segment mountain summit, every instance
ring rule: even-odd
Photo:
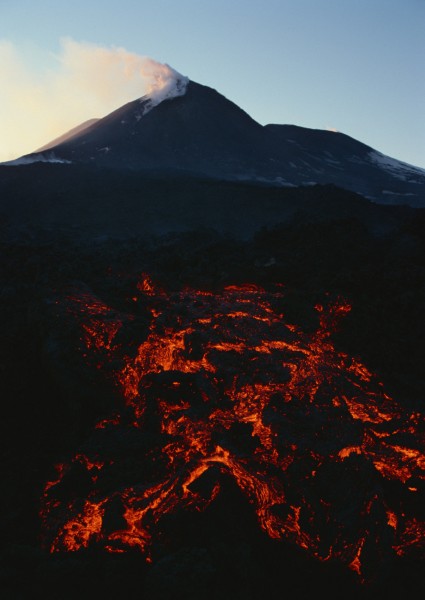
[[[128,103],[103,118],[71,131],[62,142],[46,144],[48,151],[32,153],[13,162],[66,162],[94,165],[101,168],[170,174],[178,173],[231,181],[246,181],[275,186],[305,186],[317,184],[331,184],[360,194],[376,202],[388,204],[408,204],[412,206],[425,206],[425,170],[389,157],[344,134],[289,125],[260,125],[239,107],[212,88],[186,80],[179,93],[156,104],[147,96]]]

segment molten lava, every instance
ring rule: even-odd
[[[424,480],[423,415],[407,411],[386,394],[381,383],[360,361],[336,350],[331,338],[340,320],[351,308],[344,300],[316,308],[320,324],[314,335],[286,322],[280,310],[284,293],[281,287],[269,292],[252,285],[227,287],[218,294],[188,289],[168,295],[144,277],[133,296],[133,302],[150,312],[150,323],[135,352],[129,353],[120,341],[120,331],[135,322],[136,314],[116,312],[88,291],[77,291],[58,304],[58,314],[72,316],[82,329],[81,351],[101,369],[117,363],[120,367],[112,370],[114,381],[122,392],[123,404],[114,414],[99,421],[91,437],[69,462],[57,466],[57,478],[45,484],[42,513],[45,544],[53,552],[79,550],[93,545],[114,553],[136,548],[150,561],[165,514],[204,509],[220,494],[220,472],[231,476],[252,505],[261,528],[272,538],[290,541],[318,559],[339,561],[355,571],[363,581],[387,557],[418,552],[425,536],[425,524],[417,515],[417,495]],[[214,473],[212,485],[202,485],[210,473]]]

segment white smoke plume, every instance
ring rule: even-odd
[[[121,47],[106,47],[80,42],[67,38],[61,41],[60,53],[55,59],[53,68],[46,68],[40,73],[36,73],[12,43],[0,40],[0,161],[11,160],[33,151],[90,118],[102,117],[125,103],[147,95],[149,99],[147,108],[151,108],[164,100],[184,94],[189,80],[167,64],[162,64],[148,57],[132,53]]]
[[[184,95],[189,79],[183,76],[166,64],[161,64],[149,58],[145,58],[141,73],[150,83],[147,89],[146,94],[150,99],[152,107],[157,105],[164,100],[179,96]]]

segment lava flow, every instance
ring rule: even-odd
[[[114,414],[98,422],[92,435],[69,462],[56,466],[57,477],[45,485],[42,513],[45,546],[52,552],[73,551],[94,546],[114,553],[136,548],[150,561],[162,532],[163,516],[180,511],[203,511],[221,492],[223,474],[232,477],[256,513],[259,525],[270,537],[291,542],[318,559],[337,561],[354,570],[363,582],[386,561],[423,552],[425,525],[418,510],[418,497],[424,482],[423,415],[405,409],[386,394],[381,383],[360,361],[336,350],[331,337],[340,320],[351,308],[345,301],[317,307],[319,326],[313,334],[287,323],[281,312],[283,287],[268,292],[254,285],[225,287],[219,294],[188,289],[168,295],[144,277],[133,297],[135,309],[132,314],[115,311],[87,290],[77,290],[58,303],[58,314],[74,319],[81,328],[81,352],[98,367],[111,373],[124,401]],[[123,330],[132,331],[142,307],[149,319],[132,352],[128,351]]]

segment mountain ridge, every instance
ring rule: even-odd
[[[5,164],[24,164],[28,162],[68,162],[93,165],[125,171],[130,170],[164,172],[178,172],[229,181],[246,181],[281,187],[331,184],[362,195],[371,201],[387,204],[406,204],[412,206],[425,206],[425,170],[385,155],[371,147],[343,133],[282,124],[261,125],[241,108],[214,89],[189,80],[185,94],[161,102],[152,107],[148,96],[131,101],[85,127],[71,129],[71,136],[57,144],[48,143],[46,152],[37,151]]]

